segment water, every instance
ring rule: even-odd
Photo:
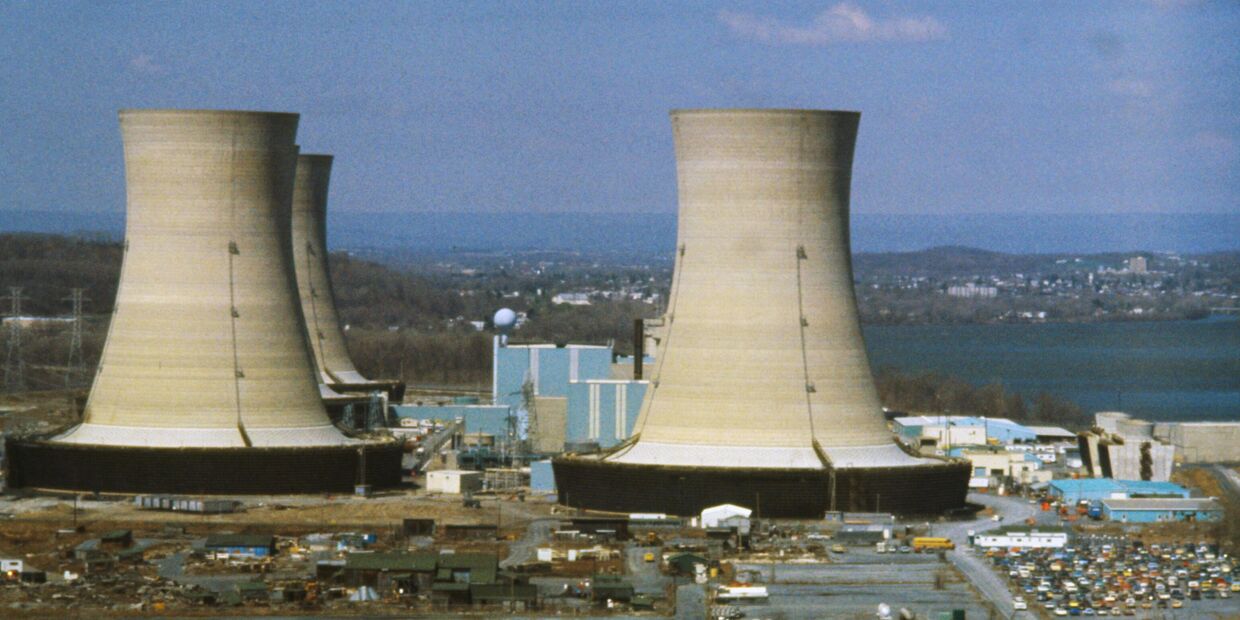
[[[873,368],[891,366],[908,373],[934,371],[961,378],[977,385],[994,382],[1031,398],[1041,390],[1069,399],[1088,411],[1121,410],[1152,420],[1240,420],[1240,321],[1235,317],[1213,317],[1202,321],[1062,324],[929,326],[868,326],[864,330]]]

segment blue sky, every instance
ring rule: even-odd
[[[669,212],[675,210],[675,179],[668,109],[684,107],[801,107],[863,111],[854,175],[853,210],[862,213],[1235,213],[1240,205],[1240,3],[1231,1],[1017,2],[511,2],[167,2],[121,3],[7,2],[0,10],[0,209],[124,211],[123,161],[115,111],[128,107],[236,108],[301,112],[302,151],[336,154],[331,208],[339,212]]]

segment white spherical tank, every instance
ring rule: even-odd
[[[507,334],[516,326],[517,315],[512,309],[506,308],[501,308],[493,315],[493,325],[497,331]]]

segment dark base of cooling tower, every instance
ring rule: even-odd
[[[756,516],[771,518],[820,518],[832,508],[831,471],[680,467],[610,463],[587,458],[565,457],[553,460],[553,470],[560,503],[572,507],[615,512],[651,512],[686,516],[698,514],[705,508],[726,502],[755,509]],[[941,465],[895,468],[841,469],[835,472],[834,509],[842,511],[875,511],[918,515],[939,514],[965,506],[970,468],[968,464],[945,463]]]
[[[105,493],[246,494],[320,493],[327,492],[351,493],[360,480],[359,467],[362,461],[357,447],[238,448],[185,449],[83,445],[9,439],[6,443],[8,486],[15,488],[34,488]],[[401,448],[398,443],[368,444],[364,449],[365,483],[375,489],[400,485]]]
[[[327,384],[335,391],[342,394],[368,394],[375,391],[386,392],[390,403],[395,404],[401,403],[407,386],[403,381],[387,380],[376,380],[363,383],[354,384],[346,383],[333,383]]]

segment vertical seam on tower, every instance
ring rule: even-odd
[[[318,319],[317,304],[317,290],[314,285],[312,274],[314,258],[311,237],[316,232],[306,225],[306,274],[314,332],[311,336],[317,345],[311,353],[317,353],[320,375],[319,379],[333,376],[327,366],[324,345],[324,335]],[[296,180],[296,169],[293,174]],[[326,266],[326,255],[323,259]]]
[[[798,314],[798,326],[803,365],[804,381],[804,387],[811,438],[816,440],[812,400],[812,395],[815,390],[809,371],[806,332],[808,325],[804,310],[802,276],[802,263],[809,259],[803,243],[798,243],[796,251],[796,271]],[[803,157],[805,149],[805,138],[807,134],[806,117],[802,114],[799,120],[800,127],[798,133],[798,157]],[[798,201],[802,200],[803,186],[801,174],[798,170],[795,176],[796,191],[795,196]],[[798,205],[797,210],[798,225],[797,229],[798,235],[804,235],[804,214],[805,210]]]
[[[230,242],[228,250],[230,317],[231,336],[234,371],[234,391],[237,416],[236,421],[237,429],[245,446],[253,447],[244,427],[243,410],[241,400],[241,381],[243,370],[240,365],[238,349],[237,322],[239,318],[236,303],[235,278],[235,258],[239,253],[239,248],[236,242],[236,234],[237,230],[236,213],[237,178],[236,165],[237,137],[238,129],[234,123],[229,159],[230,187],[229,205],[230,209]]]

